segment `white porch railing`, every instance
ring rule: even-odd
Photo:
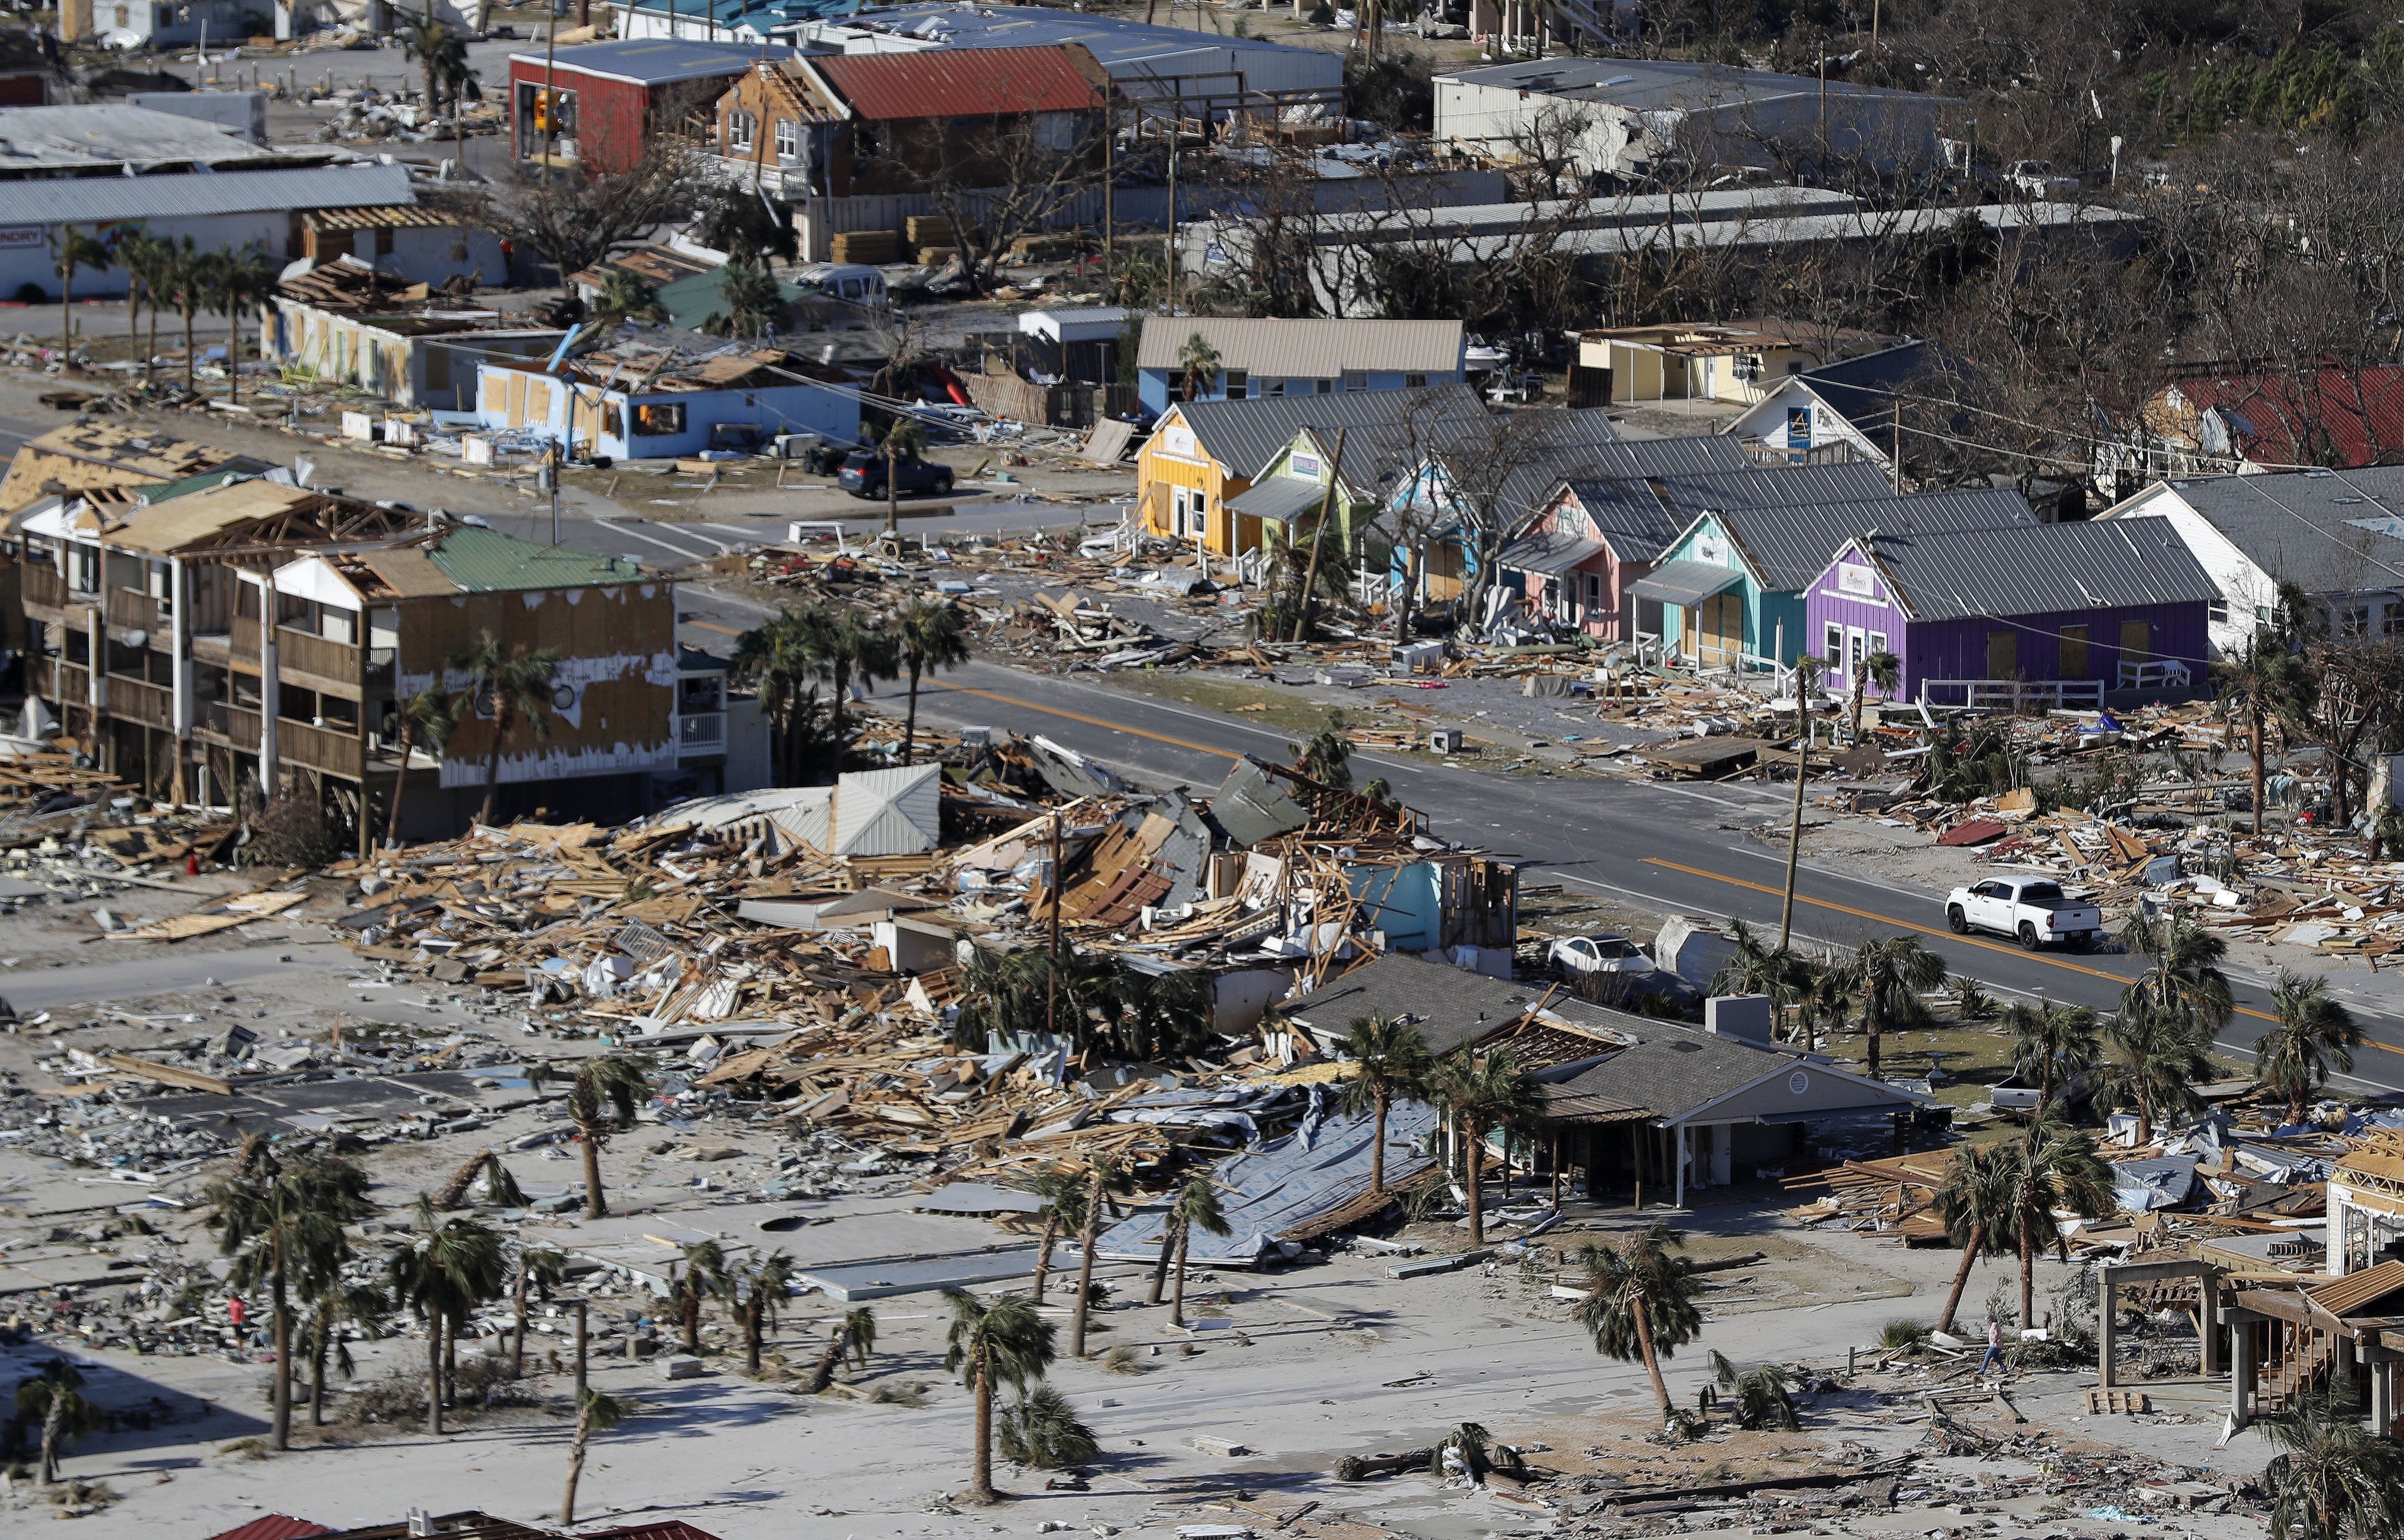
[[[2138,663],[2123,660],[2118,664],[2118,687],[2122,689],[2185,689],[2191,681],[2191,673],[2185,663],[2173,661]]]
[[[2104,685],[2102,680],[2034,681],[2006,680],[1922,679],[1918,700],[1931,706],[2003,710],[2102,708]]]
[[[724,745],[726,719],[725,712],[700,714],[685,714],[679,716],[679,749],[686,752],[712,752],[720,749]]]

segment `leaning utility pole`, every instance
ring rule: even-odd
[[[1790,944],[1799,856],[1799,844],[1804,814],[1804,800],[1811,731],[1808,696],[1814,663],[1809,653],[1799,654],[1795,678],[1797,726],[1797,755],[1796,764],[1796,791],[1782,911],[1779,950],[1785,951]]]

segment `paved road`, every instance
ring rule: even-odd
[[[1430,813],[1437,834],[1523,857],[1548,877],[1657,910],[1737,917],[1776,931],[1784,873],[1782,851],[1750,836],[1749,830],[1788,818],[1792,793],[1763,788],[1561,779],[1484,772],[1363,752],[1355,754],[1356,774],[1384,776],[1405,803]],[[948,725],[984,724],[1041,734],[1158,785],[1215,789],[1236,753],[1286,758],[1289,735],[1208,711],[1118,693],[1105,687],[980,664],[943,677],[921,693],[921,717]],[[2001,938],[1952,936],[1944,930],[1939,892],[1855,876],[1807,861],[1798,878],[1796,930],[1810,940],[1848,946],[1871,936],[1912,930],[1946,957],[1951,971],[1975,976],[1997,992],[2110,1008],[2137,969],[2132,959],[2117,955],[2029,954]],[[2404,1020],[2384,980],[2351,969],[2332,975],[2332,987],[2362,1021],[2372,1044],[2357,1057],[2358,1079],[2376,1089],[2404,1089]],[[2266,973],[2231,960],[2242,1012],[2219,1039],[2223,1051],[2245,1059],[2266,1024]]]

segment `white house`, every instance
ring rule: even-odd
[[[2345,635],[2382,638],[2404,637],[2404,466],[2357,469],[2224,476],[2153,483],[2106,511],[2101,518],[2167,518],[2218,590],[2210,606],[2210,646],[2216,656],[2240,651],[2257,627],[2273,618],[2282,581],[2296,582],[2316,608],[2315,623]]]

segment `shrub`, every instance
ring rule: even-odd
[[[1058,1469],[1090,1461],[1098,1451],[1098,1443],[1090,1428],[1076,1416],[1066,1396],[1052,1386],[1039,1383],[1002,1412],[996,1434],[1003,1456],[1020,1464],[1047,1469]]]

